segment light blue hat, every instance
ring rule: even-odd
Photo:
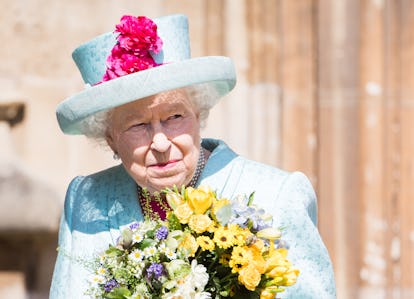
[[[215,89],[219,96],[225,95],[235,87],[236,77],[234,66],[230,58],[221,56],[211,56],[191,58],[187,17],[183,15],[171,15],[152,20],[157,24],[159,37],[163,40],[162,50],[157,54],[151,54],[156,63],[161,65],[133,73],[100,83],[106,71],[106,60],[116,42],[117,33],[111,32],[99,36],[75,49],[72,55],[87,86],[84,90],[66,99],[58,105],[56,113],[59,125],[62,131],[67,134],[82,134],[82,121],[95,113],[106,110],[165,91],[203,83],[209,84]]]

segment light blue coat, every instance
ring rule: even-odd
[[[204,139],[203,146],[212,152],[200,179],[199,185],[209,186],[225,197],[231,198],[239,194],[249,194],[255,191],[255,203],[273,215],[275,227],[284,227],[283,236],[290,246],[288,258],[301,271],[296,284],[279,295],[283,298],[316,298],[320,299],[335,298],[335,286],[332,265],[327,251],[317,229],[317,207],[315,193],[308,179],[300,172],[289,173],[276,168],[249,160],[236,154],[223,141]],[[59,250],[49,297],[53,299],[76,298],[84,298],[84,292],[88,285],[87,280],[90,275],[89,270],[78,260],[87,260],[106,249],[110,243],[115,243],[119,235],[119,228],[134,221],[143,220],[142,212],[137,200],[137,185],[120,165],[86,177],[76,177],[71,183],[68,189],[59,234]]]

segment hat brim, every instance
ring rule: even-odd
[[[82,129],[81,124],[84,119],[98,112],[106,110],[162,92],[175,89],[198,84],[205,83],[211,84],[221,98],[235,87],[236,77],[234,66],[230,58],[221,56],[208,56],[206,57],[199,57],[163,65],[110,80],[88,88],[68,98],[59,104],[56,111],[58,122],[62,131],[67,134],[82,134]]]

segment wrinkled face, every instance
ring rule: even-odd
[[[194,174],[199,156],[200,142],[199,112],[184,90],[174,90],[152,96],[114,108],[110,118],[110,123],[107,135],[107,141],[112,150],[119,155],[126,170],[132,176],[139,186],[145,187],[152,193],[167,187],[187,185]]]

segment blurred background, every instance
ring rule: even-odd
[[[83,89],[83,83],[70,55],[74,48],[97,35],[112,30],[123,14],[142,15],[153,17],[174,13],[183,13],[189,16],[192,56],[217,55],[231,56],[239,73],[236,89],[212,110],[204,136],[222,138],[239,153],[250,158],[289,170],[301,170],[310,178],[318,195],[319,211],[319,229],[333,260],[339,298],[414,298],[414,158],[414,0],[125,0],[18,0],[12,1],[0,0],[0,58],[0,298],[47,298],[56,252],[58,223],[67,185],[74,176],[88,174],[115,164],[109,151],[90,143],[82,136],[65,136],[59,130],[55,116],[55,106],[65,98]]]

